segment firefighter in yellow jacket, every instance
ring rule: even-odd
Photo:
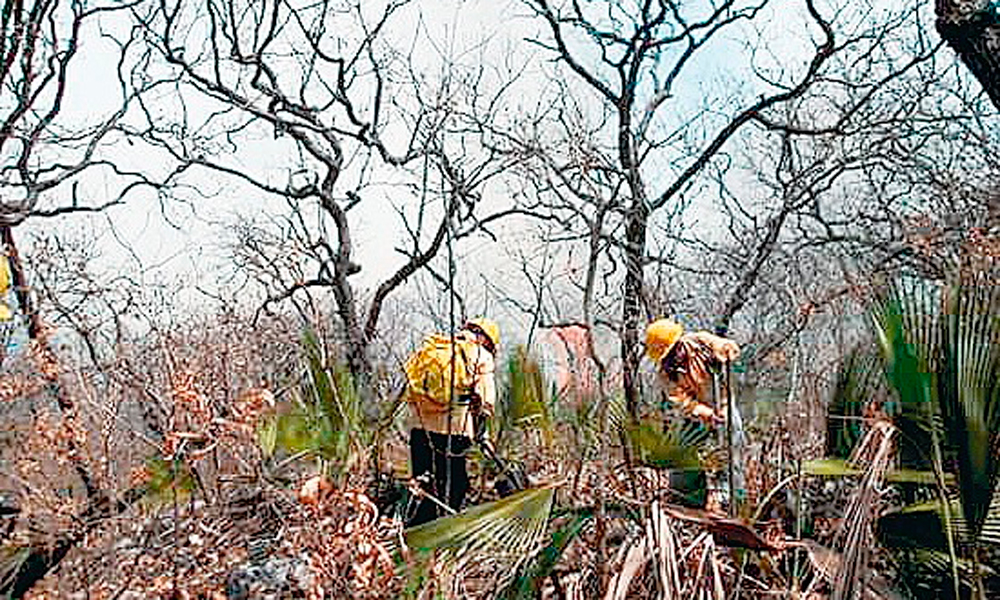
[[[738,358],[740,351],[739,346],[731,340],[703,331],[685,333],[681,325],[669,319],[659,319],[648,326],[646,332],[646,353],[656,363],[658,376],[668,391],[669,399],[687,413],[709,424],[721,424],[725,419],[724,407],[713,406],[711,398],[712,373],[725,363],[730,363]]]
[[[477,419],[493,417],[496,400],[495,356],[500,340],[500,327],[489,318],[470,319],[448,344],[444,360],[436,360],[418,350],[407,362],[408,385],[405,398],[410,408],[410,447],[412,476],[419,480],[423,489],[455,510],[460,510],[470,484],[466,466],[466,455],[476,435],[483,435],[482,425]],[[442,509],[432,500],[422,497],[407,522],[407,526],[415,526],[442,516]],[[436,367],[442,377],[456,389],[442,389],[442,384],[423,386],[413,380],[416,373]],[[448,364],[451,352],[460,353],[460,359]],[[423,377],[435,377],[433,372]]]
[[[725,406],[715,406],[712,397],[712,385],[713,373],[719,373],[724,365],[738,359],[740,348],[734,341],[704,331],[685,333],[681,325],[669,319],[659,319],[648,326],[646,332],[646,354],[657,364],[657,374],[671,401],[681,409],[684,414],[714,430],[726,422]],[[681,470],[670,473],[670,487],[675,502],[692,507],[705,508],[709,501],[707,473],[700,470]],[[734,408],[734,426],[738,420],[739,413]],[[721,385],[722,392],[718,401],[728,396]],[[738,483],[742,487],[742,474]]]

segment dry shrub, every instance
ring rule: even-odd
[[[305,494],[300,493],[306,513],[288,530],[297,547],[308,556],[309,563],[317,577],[317,586],[330,597],[381,598],[391,597],[398,588],[392,551],[397,545],[403,528],[399,521],[380,516],[374,502],[362,491],[353,489],[341,490],[334,488],[323,479],[316,477],[305,482],[302,489],[317,488]]]

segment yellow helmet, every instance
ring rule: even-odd
[[[684,330],[682,326],[676,322],[668,319],[659,319],[650,324],[646,330],[646,353],[654,361],[659,362],[681,336]]]
[[[482,317],[477,317],[467,321],[464,328],[477,333],[481,332],[486,335],[495,347],[500,345],[500,329],[497,323],[490,319]]]

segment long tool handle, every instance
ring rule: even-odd
[[[481,449],[487,457],[497,465],[501,472],[507,473],[509,467],[508,466],[505,461],[498,456],[490,443],[483,439],[479,439],[478,442]]]
[[[728,472],[729,504],[729,513],[731,517],[736,517],[736,506],[734,467],[733,436],[734,415],[733,396],[732,391],[731,362],[727,360],[724,365],[725,373],[726,419],[727,454]]]

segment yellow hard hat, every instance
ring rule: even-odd
[[[476,328],[488,337],[494,346],[499,346],[500,342],[500,329],[497,323],[490,319],[482,317],[477,317],[467,321],[464,328],[476,332]]]
[[[683,327],[677,322],[667,319],[660,319],[650,323],[646,330],[646,353],[654,361],[659,362],[683,333]]]

